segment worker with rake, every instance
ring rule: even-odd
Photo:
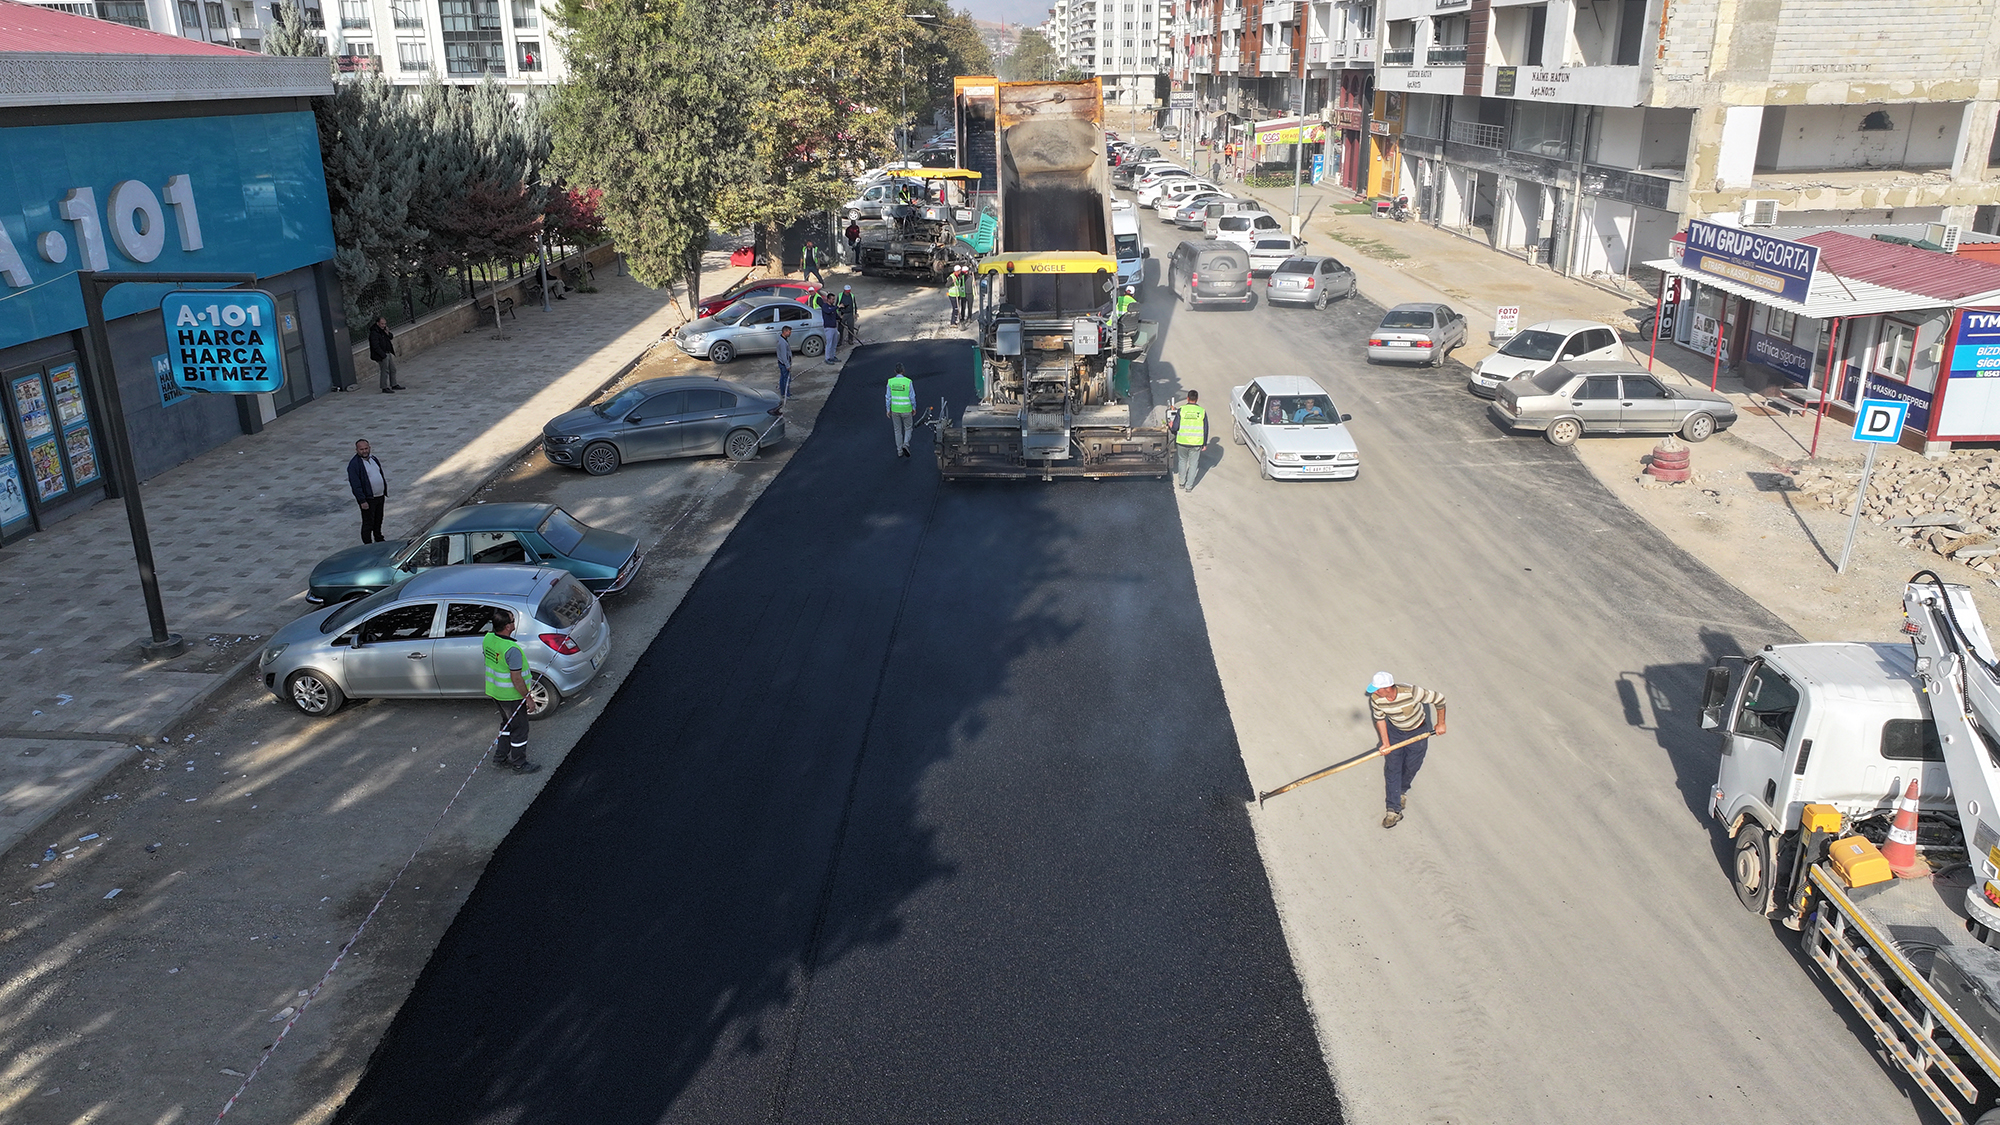
[[[1401,822],[1412,782],[1422,766],[1427,751],[1428,735],[1446,735],[1446,699],[1436,691],[1398,683],[1388,671],[1381,671],[1374,675],[1367,690],[1371,713],[1380,741],[1378,753],[1384,756],[1386,811],[1381,824],[1387,830]]]

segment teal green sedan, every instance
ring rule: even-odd
[[[324,559],[312,571],[306,601],[317,606],[368,595],[424,570],[460,564],[535,564],[567,570],[599,597],[626,588],[638,571],[642,561],[638,541],[631,536],[589,527],[553,504],[497,503],[467,506],[452,511],[427,532],[409,540],[384,542],[349,548]]]

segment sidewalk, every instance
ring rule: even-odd
[[[258,434],[243,436],[144,483],[142,490],[169,627],[188,639],[189,651],[175,660],[142,664],[135,645],[149,630],[123,504],[112,500],[0,551],[0,606],[15,625],[0,642],[8,675],[0,686],[0,850],[141,742],[155,741],[255,657],[260,639],[307,610],[303,586],[312,566],[327,554],[357,541],[360,522],[343,473],[355,439],[368,438],[390,477],[386,533],[412,535],[459,502],[538,435],[546,419],[577,404],[618,375],[679,320],[668,295],[606,270],[595,294],[575,294],[546,312],[524,305],[497,339],[490,327],[411,357],[402,367],[406,390],[387,396],[370,387],[326,396],[285,415]]]
[[[1312,253],[1333,253],[1356,271],[1364,294],[1385,307],[1404,302],[1431,301],[1449,303],[1471,321],[1471,339],[1453,357],[1469,366],[1496,349],[1491,337],[1497,306],[1519,305],[1521,327],[1557,318],[1587,318],[1619,329],[1635,360],[1646,364],[1652,341],[1633,332],[1635,319],[1651,311],[1651,299],[1617,294],[1597,284],[1569,278],[1491,248],[1473,238],[1418,222],[1400,222],[1337,210],[1361,199],[1345,188],[1310,185],[1300,188],[1300,213],[1312,215],[1302,232]],[[1689,385],[1713,386],[1736,404],[1740,420],[1720,436],[1790,464],[1804,461],[1859,462],[1865,450],[1851,439],[1851,426],[1829,417],[1820,427],[1815,446],[1813,414],[1772,410],[1725,366],[1716,378],[1712,360],[1670,341],[1661,341],[1651,358],[1654,370],[1670,373]],[[1260,200],[1274,215],[1290,215],[1292,188],[1259,189],[1231,181],[1225,190]]]

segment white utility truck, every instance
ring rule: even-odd
[[[1887,1051],[1951,1122],[2000,1125],[2000,914],[2000,666],[1969,590],[1922,571],[1911,579],[1904,596],[1906,644],[1812,643],[1767,646],[1735,668],[1729,662],[1708,670],[1701,725],[1723,731],[1721,763],[1709,810],[1734,841],[1733,882],[1743,905],[1801,932],[1803,950],[1853,1005]],[[1900,800],[1914,779],[1921,795],[1916,851],[1932,872],[1917,878],[1894,878],[1880,852]]]

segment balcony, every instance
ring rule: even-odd
[[[1240,31],[1243,26],[1243,12],[1239,9],[1224,13],[1221,17],[1220,30],[1224,32]]]
[[[1385,66],[1392,66],[1408,67],[1414,65],[1415,53],[1414,48],[1391,48],[1381,52],[1381,63]]]
[[[341,30],[367,30],[372,26],[369,17],[365,12],[358,15],[351,15],[343,14],[340,20]]]
[[[1258,57],[1258,70],[1265,75],[1288,75],[1292,73],[1293,52],[1289,49],[1262,52]]]
[[[1216,73],[1227,74],[1237,74],[1240,70],[1240,52],[1224,52],[1217,56]]]
[[[1326,63],[1333,57],[1332,50],[1333,43],[1323,38],[1312,38],[1307,41],[1306,52],[1307,62],[1311,65],[1320,65]]]
[[[1211,68],[1213,60],[1210,55],[1190,55],[1186,63],[1189,73],[1208,74],[1214,73]]]
[[[1267,0],[1262,9],[1262,23],[1267,24],[1285,24],[1297,22],[1298,10],[1296,0],[1279,0],[1275,2]]]
[[[1346,41],[1347,51],[1346,57],[1349,61],[1358,63],[1371,62],[1375,59],[1377,42],[1373,37]]]
[[[1507,133],[1504,126],[1490,125],[1474,122],[1454,121],[1450,125],[1446,139],[1452,142],[1472,146],[1500,150],[1505,150]]]
[[[1426,64],[1433,67],[1462,67],[1466,65],[1467,55],[1467,46],[1463,44],[1451,45],[1432,44],[1426,54]]]

